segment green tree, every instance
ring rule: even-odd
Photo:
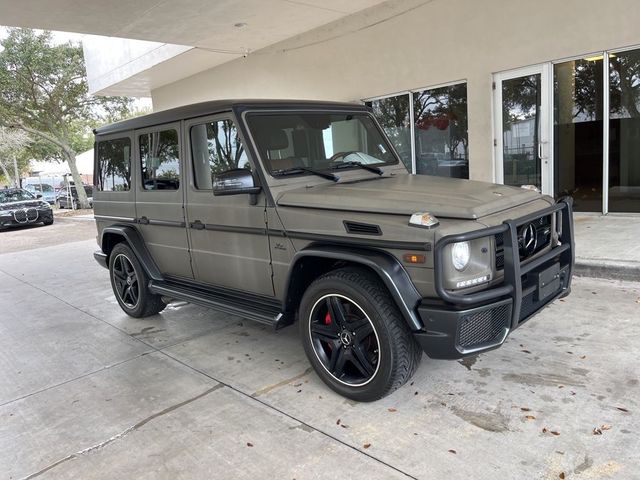
[[[20,186],[20,174],[25,170],[28,165],[26,151],[26,147],[33,142],[26,132],[0,126],[0,175],[3,185],[13,184],[16,188]]]
[[[0,54],[0,125],[22,130],[30,134],[34,141],[31,148],[33,156],[66,161],[76,185],[83,184],[76,165],[76,154],[87,149],[92,143],[90,127],[130,115],[131,100],[126,98],[89,96],[82,47],[71,42],[61,45],[53,45],[50,32],[38,32],[28,29],[10,29],[7,38],[0,43],[4,49]],[[89,205],[84,189],[77,188],[79,203],[84,209]]]

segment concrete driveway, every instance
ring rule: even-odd
[[[275,332],[251,322],[187,304],[169,306],[162,314],[141,321],[125,317],[113,298],[106,271],[93,262],[94,239],[80,241],[28,249],[6,249],[0,263],[0,478],[157,479],[228,478],[238,479],[377,478],[552,479],[638,478],[640,463],[640,391],[638,365],[640,329],[640,284],[576,278],[572,295],[550,307],[512,335],[502,349],[459,362],[424,359],[412,382],[387,398],[371,404],[357,404],[331,393],[310,370],[294,327]],[[14,238],[0,231],[0,245]]]

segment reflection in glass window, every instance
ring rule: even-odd
[[[192,156],[194,168],[194,177],[196,188],[201,189],[212,189],[212,181],[213,175],[229,170],[240,168],[251,169],[246,152],[242,144],[235,124],[230,120],[221,120],[193,126],[190,131]]]
[[[382,127],[400,156],[407,169],[411,172],[412,168],[411,136],[410,101],[408,93],[396,96],[366,102],[366,105],[371,107],[376,118]]]
[[[554,143],[555,191],[557,196],[570,195],[574,198],[574,208],[578,211],[601,211],[602,205],[603,114],[603,57],[594,57],[554,64]]]
[[[130,190],[130,164],[131,142],[129,138],[120,138],[98,142],[97,147],[98,173],[97,189],[103,191],[126,191]]]
[[[177,190],[179,187],[180,165],[179,160],[179,150],[178,135],[175,129],[161,131],[151,132],[139,136],[139,144],[142,173],[143,186],[145,190]]]
[[[609,87],[610,101],[609,141],[609,211],[616,212],[640,212],[640,50],[634,50],[610,55],[610,83]]]
[[[416,173],[423,174],[462,178],[468,178],[468,156],[467,89],[464,83],[413,93],[415,128]]]
[[[502,80],[502,120],[503,160],[504,184],[514,186],[533,185],[541,189],[541,161],[539,157],[541,110],[541,93],[542,77],[540,73]]]

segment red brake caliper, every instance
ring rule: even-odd
[[[332,323],[332,319],[330,314],[331,313],[327,312],[324,319],[324,323],[325,325],[329,325]],[[331,343],[327,343],[327,348],[328,346],[329,350],[332,350],[333,346]]]

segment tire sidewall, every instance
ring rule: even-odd
[[[394,367],[395,345],[391,341],[386,322],[376,307],[376,300],[360,287],[345,280],[332,277],[318,279],[307,289],[300,304],[299,315],[300,332],[305,353],[315,370],[324,382],[340,394],[349,398],[359,401],[371,401],[379,398],[385,394],[391,381]],[[356,387],[347,385],[339,381],[326,371],[322,363],[318,358],[312,343],[310,335],[311,310],[320,298],[333,294],[337,294],[345,297],[361,308],[372,323],[378,337],[379,357],[379,367],[373,378],[364,385]]]

